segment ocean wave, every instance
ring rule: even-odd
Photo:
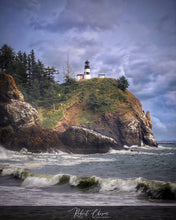
[[[58,174],[58,175],[51,176],[47,175],[48,176],[41,175],[37,175],[29,176],[23,181],[22,186],[27,187],[36,187],[38,188],[51,186],[61,183],[59,184],[63,184],[69,181],[69,176],[67,175],[62,174]]]
[[[23,167],[28,169],[32,168],[41,167],[45,165],[52,165],[57,163],[57,165],[66,166],[71,166],[78,165],[83,163],[96,162],[111,162],[116,160],[113,158],[105,158],[101,157],[102,155],[98,157],[91,156],[89,155],[75,154],[71,154],[60,151],[47,153],[49,152],[41,153],[33,153],[28,151],[27,149],[23,148],[19,152],[15,151],[8,150],[2,147],[0,147],[0,159],[5,160],[18,162],[19,167],[23,166]],[[25,162],[22,165],[21,162]]]
[[[16,168],[1,168],[1,174],[2,176],[6,176],[10,175],[14,177],[15,178],[21,179],[23,180],[29,176],[30,176],[34,175],[26,170],[27,169],[20,168],[14,167]]]
[[[135,148],[130,149],[130,148],[127,150],[120,150],[110,149],[108,153],[106,154],[123,154],[138,155],[174,155],[174,153],[172,152],[167,153],[153,152],[140,151],[133,149]],[[137,148],[141,150],[143,149],[147,149],[145,148]]]
[[[175,146],[171,147],[169,146],[170,147],[160,145],[159,144],[157,149],[160,150],[176,150],[176,147]]]
[[[151,180],[146,179],[141,177],[133,179],[108,178],[102,178],[97,176],[85,177],[79,177],[71,175],[66,174],[48,175],[43,175],[31,173],[24,169],[18,168],[4,168],[0,167],[1,174],[2,176],[9,175],[22,180],[22,186],[25,187],[37,188],[48,187],[55,185],[62,184],[68,184],[72,187],[76,187],[80,189],[89,190],[94,189],[94,193],[96,187],[96,192],[103,193],[111,193],[115,194],[121,192],[131,192],[136,193],[137,196],[141,196],[152,199],[169,200],[176,200],[176,182],[170,182]]]

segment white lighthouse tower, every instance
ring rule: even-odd
[[[89,62],[88,59],[85,63],[84,74],[84,79],[91,79],[90,70]]]

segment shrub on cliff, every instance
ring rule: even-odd
[[[124,77],[126,76],[124,76],[120,77],[117,81],[118,81],[118,88],[122,90],[123,91],[125,91],[129,86],[128,80]]]
[[[96,95],[93,91],[92,94],[91,92],[86,101],[87,108],[88,107],[90,110],[97,111],[101,105],[101,101]]]

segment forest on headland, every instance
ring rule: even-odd
[[[4,72],[13,76],[18,88],[23,94],[26,101],[32,104],[36,108],[40,106],[48,107],[59,100],[58,99],[59,84],[55,80],[55,74],[58,74],[58,71],[53,67],[45,66],[41,60],[37,59],[33,48],[29,54],[25,52],[19,51],[16,54],[11,47],[4,43],[0,50],[0,68],[1,72]]]
[[[60,102],[65,101],[70,98],[72,91],[76,88],[78,84],[75,79],[70,73],[70,68],[69,63],[67,63],[63,73],[64,77],[64,83],[60,84],[55,80],[55,76],[61,73],[53,67],[46,66],[40,59],[36,59],[36,55],[34,50],[32,49],[29,54],[21,51],[15,52],[13,48],[5,44],[0,48],[0,71],[12,75],[16,83],[19,90],[23,93],[25,100],[37,108],[40,107],[52,107],[56,105]],[[118,86],[121,90],[125,90],[129,86],[128,82],[124,76],[123,76],[117,80]],[[99,98],[91,94],[90,100],[91,99],[95,101]]]

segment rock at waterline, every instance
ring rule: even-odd
[[[76,126],[73,126],[69,128],[61,135],[62,142],[69,147],[71,152],[76,153],[104,153],[108,152],[111,148],[121,149],[123,148],[122,146],[118,146],[118,144],[114,139],[107,136],[101,134],[90,129],[80,127]]]

